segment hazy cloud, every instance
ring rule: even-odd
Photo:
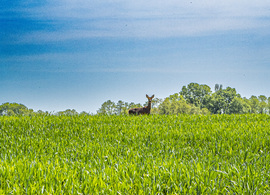
[[[89,1],[81,0],[61,0],[57,1],[46,1],[41,4],[30,1],[24,1],[14,8],[6,7],[1,11],[12,17],[12,12],[15,17],[21,17],[31,19],[31,25],[35,26],[34,22],[41,27],[38,29],[29,27],[28,31],[21,31],[18,37],[14,31],[9,33],[13,40],[17,42],[30,42],[34,40],[43,42],[75,39],[82,39],[96,37],[160,37],[172,37],[201,35],[234,30],[260,30],[264,31],[270,27],[270,1],[234,1],[230,0],[226,1],[207,0],[203,1],[195,0],[184,1],[174,0],[163,1],[159,0],[141,1],[143,0],[131,1],[118,0],[108,1],[93,0]],[[2,13],[1,19],[5,18]],[[43,27],[39,24],[44,23]]]

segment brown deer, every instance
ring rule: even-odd
[[[133,108],[128,110],[129,115],[139,115],[148,114],[148,115],[150,114],[151,106],[151,102],[154,97],[154,96],[153,94],[150,98],[146,93],[146,96],[148,100],[148,105],[144,107],[140,108]]]

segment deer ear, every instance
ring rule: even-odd
[[[152,100],[154,97],[154,95],[152,95],[151,98]]]
[[[149,97],[146,93],[146,96],[149,100]]]

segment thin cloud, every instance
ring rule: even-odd
[[[79,0],[75,1],[67,0],[62,0],[58,1],[49,1],[40,6],[36,5],[32,5],[30,1],[22,2],[22,7],[14,9],[13,11],[22,15],[20,16],[30,18],[38,23],[41,21],[46,23],[46,28],[37,29],[22,33],[12,40],[19,42],[48,42],[83,39],[99,37],[120,37],[159,38],[189,36],[198,36],[220,32],[236,30],[251,30],[264,31],[270,27],[270,20],[266,19],[270,17],[270,2],[264,1],[231,1],[233,0],[217,2],[213,0],[201,1],[180,1],[172,0],[166,1],[156,0],[144,1],[140,0],[136,1],[87,1]],[[51,24],[51,28],[47,27]],[[6,8],[10,11],[12,9]]]

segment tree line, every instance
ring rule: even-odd
[[[164,99],[156,98],[152,99],[152,105],[151,114],[159,114],[163,115],[176,114],[229,114],[262,113],[270,114],[270,98],[263,95],[257,96],[252,95],[250,98],[242,97],[237,92],[235,88],[229,87],[225,88],[220,84],[216,84],[214,88],[214,93],[209,86],[196,83],[191,83],[186,86],[183,86],[180,92],[170,95]],[[48,114],[73,116],[74,115],[90,115],[89,113],[85,112],[78,113],[75,109],[69,109],[55,113],[51,113],[39,110],[35,113],[32,109],[28,109],[25,105],[16,103],[5,103],[0,106],[0,116],[5,115],[11,116],[14,115],[41,115]],[[110,100],[106,100],[97,111],[97,114],[118,115],[127,114],[129,109],[137,107],[142,107],[147,105],[147,101],[143,104],[131,102],[130,103],[120,100],[116,103]]]
[[[259,97],[253,95],[249,98],[243,97],[237,92],[235,88],[229,87],[225,88],[220,84],[216,84],[213,93],[209,86],[196,83],[191,83],[186,86],[183,86],[180,92],[173,94],[169,96],[164,99],[154,98],[152,101],[152,108],[151,113],[154,114],[220,114],[234,114],[257,113],[265,113],[270,114],[270,98],[263,95],[257,96]],[[108,100],[102,104],[97,113],[100,114],[116,115],[123,114],[127,114],[128,109],[136,107],[141,107],[147,105],[147,101],[144,105],[139,104],[124,102],[120,100],[116,103],[110,100]]]
[[[6,102],[8,103],[2,103],[4,104],[0,105],[0,116],[9,116],[24,115],[28,116],[41,115],[64,115],[68,116],[81,115],[90,115],[90,114],[84,111],[80,113],[79,113],[74,109],[66,109],[65,111],[61,111],[54,113],[46,111],[39,110],[36,112],[35,113],[33,109],[28,109],[25,105],[17,103],[12,103]]]

